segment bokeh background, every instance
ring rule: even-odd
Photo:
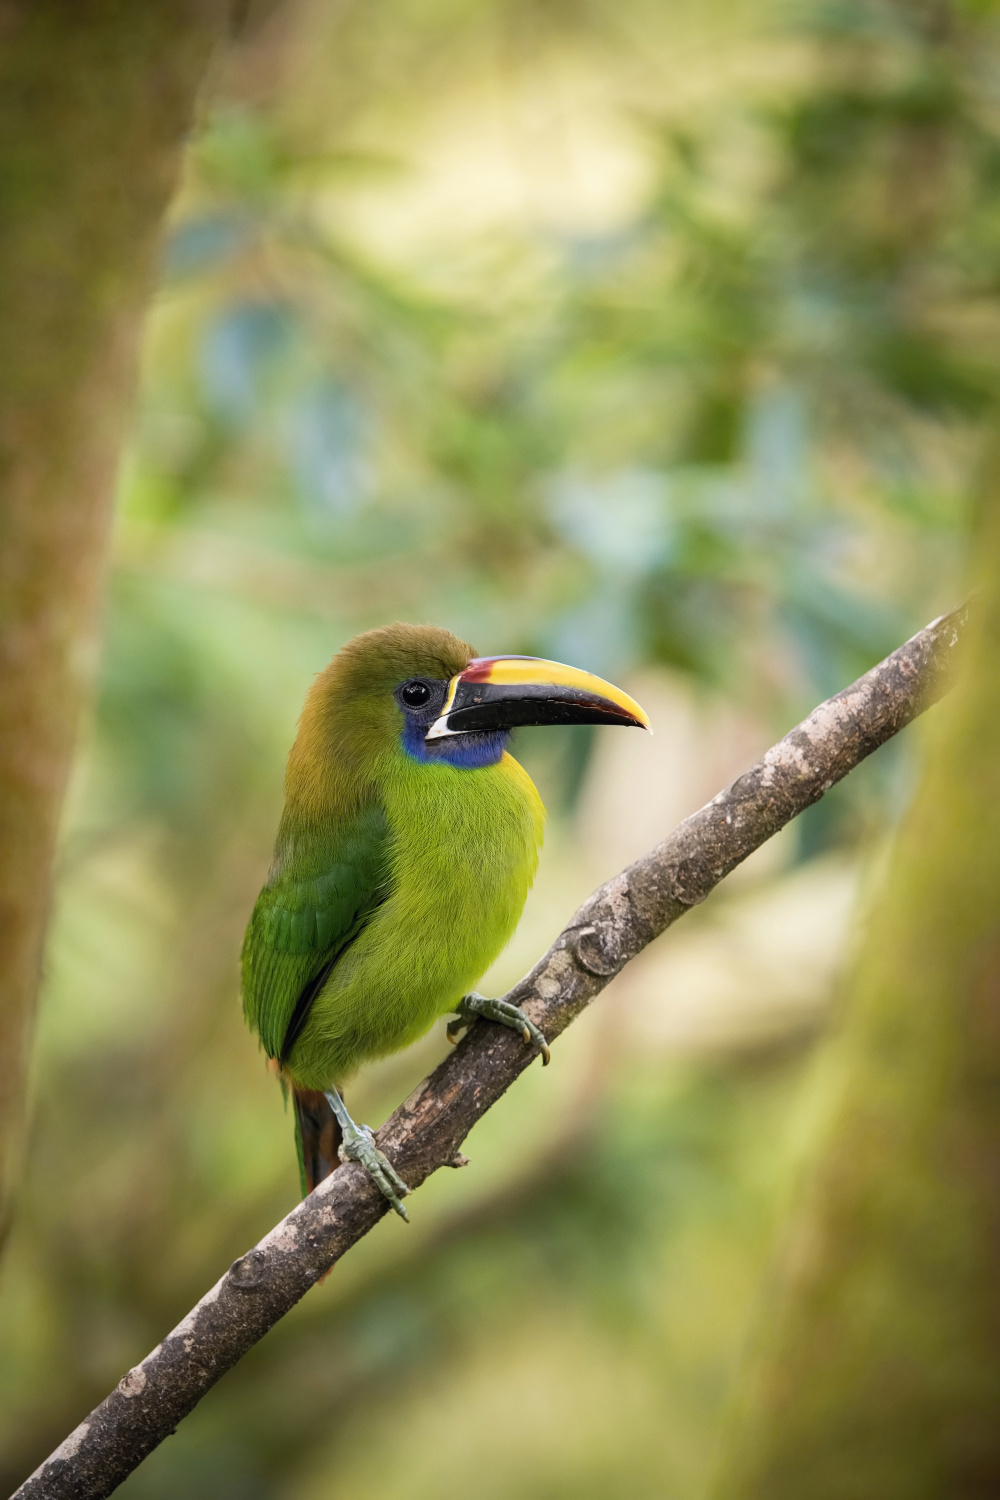
[[[98,700],[81,747],[65,827],[35,1062],[31,1157],[0,1287],[0,1472],[11,1488],[297,1197],[291,1121],[239,1014],[237,967],[242,930],[268,862],[295,718],[310,679],[352,633],[396,618],[445,624],[486,652],[525,651],[583,664],[628,686],[652,713],[655,738],[571,729],[523,732],[518,745],[551,813],[541,870],[519,933],[483,986],[499,993],[528,968],[588,892],[718,790],[796,719],[958,598],[984,428],[1000,388],[1000,52],[990,6],[913,0],[349,0],[282,11],[227,72],[192,142],[146,342],[142,394],[124,467]],[[124,1496],[252,1499],[700,1500],[711,1484],[718,1440],[761,1309],[766,1258],[820,1104],[815,1059],[890,831],[914,780],[913,734],[872,759],[633,965],[469,1137],[470,1168],[434,1178],[413,1202],[411,1228],[387,1220],[224,1381],[125,1485]],[[443,1025],[411,1052],[365,1071],[347,1092],[354,1115],[377,1126],[445,1051]]]

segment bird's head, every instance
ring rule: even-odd
[[[296,749],[360,766],[401,751],[416,761],[473,769],[499,761],[514,727],[530,725],[604,723],[650,728],[644,710],[623,691],[585,671],[542,659],[520,656],[477,657],[473,648],[444,629],[397,624],[361,634],[346,644],[316,681],[305,704]]]

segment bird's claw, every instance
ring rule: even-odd
[[[396,1213],[408,1223],[408,1214],[401,1200],[410,1190],[383,1153],[377,1148],[371,1128],[366,1125],[354,1125],[354,1134],[346,1130],[338,1154],[342,1161],[355,1161],[360,1163]]]
[[[545,1036],[520,1008],[506,1001],[484,997],[473,992],[463,998],[459,1003],[456,1017],[447,1024],[447,1039],[453,1044],[457,1041],[459,1032],[468,1026],[479,1016],[520,1032],[526,1045],[534,1044],[541,1053],[544,1066],[550,1062],[550,1050]]]

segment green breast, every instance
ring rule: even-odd
[[[380,777],[389,838],[389,893],[335,965],[285,1066],[301,1086],[319,1088],[341,1081],[360,1064],[407,1046],[471,989],[508,941],[520,916],[536,867],[545,811],[530,778],[509,754],[497,765],[471,770],[417,762],[400,754]]]

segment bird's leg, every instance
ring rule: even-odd
[[[462,998],[457,1007],[457,1018],[449,1022],[447,1028],[448,1040],[453,1043],[457,1041],[458,1033],[471,1024],[479,1016],[520,1032],[526,1044],[533,1044],[541,1051],[543,1066],[550,1062],[550,1051],[545,1037],[539,1028],[531,1022],[522,1009],[503,1000],[487,998],[475,992],[471,992]]]
[[[352,1120],[338,1091],[334,1088],[323,1092],[341,1129],[342,1142],[337,1153],[342,1161],[356,1161],[361,1164],[397,1214],[408,1221],[408,1214],[401,1200],[411,1190],[399,1176],[383,1153],[376,1147],[372,1130],[368,1125],[358,1125]]]

